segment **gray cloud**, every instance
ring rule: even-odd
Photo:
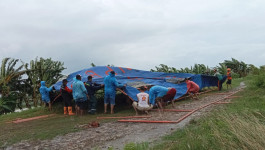
[[[188,67],[196,63],[202,63],[212,67],[226,59],[235,58],[258,66],[264,65],[265,47],[265,23],[264,19],[265,11],[265,2],[261,0],[254,0],[250,1],[244,0],[216,0],[212,1],[204,0],[181,0],[177,1],[173,0],[137,0],[133,1],[115,0],[47,0],[43,1],[39,0],[27,0],[23,1],[17,0],[0,0],[0,18],[1,22],[0,27],[0,58],[11,57],[19,58],[26,62],[37,57],[51,57],[54,59],[63,61],[68,69],[64,73],[68,73],[89,67],[92,62],[99,65],[115,64],[113,65],[148,70],[161,63],[178,68],[183,67]]]

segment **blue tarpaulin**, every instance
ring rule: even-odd
[[[128,68],[120,67],[98,66],[99,67],[94,67],[86,69],[81,70],[70,74],[67,78],[68,82],[68,86],[70,89],[73,82],[73,80],[78,73],[82,76],[82,82],[86,82],[89,75],[93,76],[93,81],[99,84],[103,84],[104,78],[108,75],[110,71],[115,71],[118,82],[122,84],[128,84],[124,90],[127,94],[129,96],[137,102],[136,94],[140,92],[136,89],[142,85],[158,85],[166,87],[174,87],[177,91],[175,98],[176,99],[186,94],[187,87],[185,82],[181,82],[186,78],[191,77],[191,80],[198,84],[201,90],[203,87],[217,86],[218,78],[214,76],[200,75],[191,74],[187,73],[171,73],[155,72],[145,71]],[[58,81],[54,86],[56,90],[59,90],[61,85],[62,85],[62,81]]]

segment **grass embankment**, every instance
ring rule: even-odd
[[[46,108],[41,107],[34,109],[27,110],[19,113],[13,113],[5,115],[0,116],[0,149],[7,146],[18,142],[22,140],[33,140],[38,139],[42,140],[47,139],[51,139],[56,136],[78,131],[82,130],[82,128],[79,128],[78,125],[88,124],[89,123],[96,120],[96,117],[109,116],[111,114],[86,115],[81,117],[75,116],[64,116],[62,110],[62,106],[59,105],[53,108],[53,112],[49,112]],[[16,120],[18,118],[27,118],[44,115],[48,114],[56,114],[47,118],[46,118],[25,122],[17,124],[11,123],[12,120]],[[121,116],[134,115],[133,109],[121,109],[115,114],[110,116]],[[100,120],[100,123],[110,121],[114,121],[112,120]]]
[[[132,143],[125,145],[124,150],[143,150],[148,149],[155,150],[159,150],[163,149],[167,150],[184,149],[212,149],[216,150],[221,149],[264,149],[265,145],[265,89],[265,75],[261,75],[257,76],[250,76],[246,78],[233,80],[233,85],[234,87],[238,86],[240,82],[244,81],[248,87],[243,91],[235,94],[242,97],[233,99],[231,104],[216,106],[215,110],[199,119],[192,120],[188,126],[162,138],[161,141],[156,141],[155,145],[151,146],[147,143],[138,144]],[[226,91],[226,86],[223,90]]]
[[[189,126],[177,131],[170,135],[164,137],[160,143],[149,149],[218,149],[264,149],[265,145],[265,90],[261,87],[265,86],[264,82],[265,78],[251,76],[244,79],[244,80],[248,87],[241,92],[235,95],[243,96],[232,100],[233,103],[225,106],[226,107],[219,107],[210,114],[205,116],[200,119],[191,121]],[[239,82],[240,80],[233,80]]]

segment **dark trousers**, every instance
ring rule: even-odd
[[[223,84],[222,80],[218,80],[218,90],[221,91],[222,89],[222,84]]]
[[[89,101],[88,107],[91,113],[95,113],[96,111],[97,100],[95,96],[93,95],[88,97],[90,98]]]

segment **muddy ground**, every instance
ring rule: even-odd
[[[6,149],[38,149],[42,150],[51,149],[95,149],[107,149],[112,146],[115,149],[122,149],[126,143],[134,142],[136,143],[147,142],[151,144],[157,141],[163,136],[167,135],[186,125],[193,119],[197,119],[211,110],[217,107],[216,105],[210,105],[210,106],[199,111],[177,124],[160,124],[154,123],[150,124],[146,123],[121,123],[114,121],[115,122],[105,123],[101,124],[101,126],[97,128],[90,128],[83,130],[79,132],[72,133],[62,136],[58,136],[50,140],[45,140],[23,141],[19,143],[12,145]],[[216,101],[217,99],[224,98],[232,92],[245,86],[242,83],[239,87],[230,91],[226,92],[228,94],[222,95],[204,95],[200,100],[196,100],[184,102],[182,102],[176,106],[176,109],[195,109],[206,104]],[[165,111],[163,115],[156,111],[151,111],[150,114],[153,117],[144,120],[159,120],[176,121],[188,112],[166,112]],[[230,99],[226,99],[222,101],[230,101]],[[228,105],[226,104],[220,104],[217,106],[224,105]]]

